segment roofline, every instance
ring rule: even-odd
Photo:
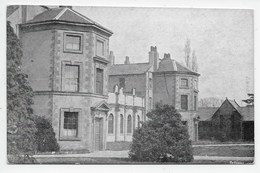
[[[128,64],[114,64],[111,66],[118,65],[132,65],[145,64],[151,64],[149,63],[132,63]]]
[[[85,23],[75,22],[71,22],[59,20],[45,20],[47,21],[42,21],[29,23],[19,24],[21,27],[32,26],[34,26],[48,24],[52,24],[56,23],[63,24],[71,25],[84,26],[90,26],[98,29],[110,35],[110,37],[113,33],[113,32],[105,28],[98,25],[95,24],[97,23]]]
[[[68,8],[63,8],[59,13],[54,19],[54,20],[58,20],[65,12],[67,9]]]
[[[179,74],[189,74],[199,76],[201,75],[195,72],[190,71],[186,72],[178,71],[156,71],[152,73],[157,74],[161,74],[166,73],[170,74],[174,73]]]
[[[142,75],[146,73],[146,71],[143,73],[138,73],[124,74],[109,74],[109,71],[108,74],[110,76],[122,76],[135,75]]]

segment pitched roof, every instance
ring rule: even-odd
[[[229,100],[228,98],[228,100],[235,109],[239,112],[239,107],[240,107],[235,100]]]
[[[254,121],[254,106],[248,106],[244,107],[239,107],[239,111],[240,113],[243,117],[243,121]]]
[[[19,5],[10,5],[8,6],[7,7],[7,17],[8,17],[16,11],[19,7]]]
[[[198,116],[200,117],[200,121],[209,121],[213,115],[218,109],[218,107],[199,107],[198,110]]]
[[[180,64],[182,63],[176,62],[178,61],[172,59],[169,57],[165,58],[163,58],[160,63],[159,66],[159,67],[156,72],[169,72],[174,71],[179,72],[194,73],[199,74],[195,72],[182,65]]]
[[[147,63],[136,63],[134,64],[116,64],[111,66],[109,70],[109,75],[120,75],[137,74],[142,74],[148,71],[151,66],[151,64]]]
[[[72,23],[89,24],[97,26],[111,33],[112,35],[112,31],[111,31],[106,28],[102,26],[96,22],[85,16],[72,9],[64,7],[60,8],[52,8],[45,11],[36,16],[31,20],[27,22],[27,24],[43,22],[52,21],[63,21]]]

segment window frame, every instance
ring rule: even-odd
[[[96,56],[101,57],[105,57],[106,56],[105,49],[106,51],[106,47],[105,43],[106,45],[106,40],[103,39],[99,37],[97,38],[96,39]],[[102,43],[103,44],[103,48],[102,53],[100,56],[98,49],[98,42]]]
[[[66,77],[66,72],[64,69],[64,84],[63,84],[64,86],[64,90],[70,92],[79,92],[79,88],[80,78],[80,66],[79,65],[71,64],[65,64],[64,68],[65,70],[66,68],[66,66],[77,67],[78,69],[78,71],[77,78],[74,79],[77,79],[77,87],[76,85],[77,89],[75,90],[67,90],[66,88],[67,86],[66,87],[67,83],[66,85],[66,80],[70,80],[67,78]]]
[[[132,120],[132,116],[129,114],[127,117],[127,134],[132,134],[133,124]],[[129,118],[130,116],[130,120],[129,122]],[[130,121],[130,125],[129,123]],[[130,130],[129,131],[129,129],[130,129]]]
[[[194,82],[194,88],[197,92],[198,90],[198,80],[195,79]]]
[[[95,70],[96,68],[95,73],[95,93],[101,95],[105,94],[104,93],[104,70],[105,69],[101,68],[96,67]],[[98,79],[97,81],[97,72],[98,70],[102,71],[102,78],[101,83],[102,81],[102,86],[100,90],[101,91],[103,92],[100,93],[97,86]]]
[[[197,108],[197,103],[198,105],[197,100],[197,95],[194,95],[194,109],[196,112]]]
[[[64,32],[63,39],[64,37],[63,41],[64,45],[63,43],[63,51],[66,53],[78,53],[82,54],[83,52],[83,35],[82,33],[78,33]],[[67,40],[67,36],[72,36],[81,38],[80,39],[79,46],[79,50],[69,49],[66,48],[67,42],[68,42]]]
[[[83,70],[82,72],[83,68],[82,69],[83,65],[81,62],[76,62],[72,63],[71,61],[62,61],[62,66],[61,75],[60,90],[66,92],[74,92],[76,93],[81,91],[82,89],[83,81],[82,83],[83,79]],[[74,66],[72,65],[78,66],[79,70],[78,68],[78,90],[76,91],[69,91],[65,89],[65,69],[66,65],[70,65]]]
[[[114,116],[111,112],[108,117],[108,130],[107,128],[108,135],[113,135],[114,133]],[[112,123],[110,118],[110,117],[112,117]],[[111,123],[113,124],[110,124]]]
[[[80,125],[81,119],[81,114],[82,110],[78,108],[61,108],[60,115],[60,119],[59,136],[59,140],[62,141],[80,141],[81,139],[81,133],[80,128],[81,130],[81,123]],[[77,136],[65,136],[64,133],[64,126],[65,112],[73,112],[78,114],[77,117],[78,115],[77,122]]]
[[[119,80],[119,89],[121,89],[122,88],[121,83],[122,81],[120,80],[123,80],[123,86],[124,84],[123,88],[125,89],[125,82],[126,84],[125,79],[124,77],[121,77],[117,80]]]
[[[187,110],[189,110],[188,101],[189,103],[188,99],[189,99],[187,94],[182,94],[180,100],[181,98],[180,102],[181,100],[181,110],[189,111]],[[186,110],[184,107],[183,109],[182,102],[182,98],[184,95],[187,99],[186,106]]]
[[[180,88],[189,88],[189,79],[187,78],[181,78],[180,83]],[[185,85],[182,85],[182,81],[185,81],[183,80],[187,81],[187,85],[183,86]]]
[[[120,134],[124,134],[124,118],[123,114],[120,114]]]

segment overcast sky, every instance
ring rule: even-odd
[[[240,105],[242,99],[247,98],[247,92],[253,92],[253,70],[254,66],[253,61],[253,10],[223,10],[201,9],[162,8],[131,8],[87,7],[73,7],[73,9],[85,15],[111,30],[115,33],[110,37],[110,50],[114,51],[116,63],[123,63],[126,55],[130,57],[130,62],[135,63],[148,61],[148,53],[151,46],[156,46],[162,59],[164,53],[171,53],[171,58],[184,63],[184,46],[187,38],[191,39],[191,48],[196,52],[199,68],[200,77],[199,90],[199,98],[212,97],[235,99]]]

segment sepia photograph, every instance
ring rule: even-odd
[[[139,164],[147,165],[162,164],[198,164],[253,165],[255,161],[254,74],[254,9],[247,9],[160,7],[130,7],[63,5],[51,5],[11,4],[6,6],[6,118],[6,147],[7,165],[27,164],[78,164],[114,164],[118,165]]]

